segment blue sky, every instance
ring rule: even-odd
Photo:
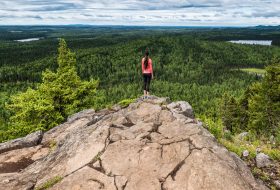
[[[280,25],[280,0],[217,0],[0,0],[0,25],[5,25],[58,24],[82,24],[105,25],[167,25],[171,26],[175,25],[182,26],[240,26],[263,25]]]

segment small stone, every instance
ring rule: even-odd
[[[248,132],[243,132],[238,135],[238,139],[243,140],[244,140],[247,135],[248,137]]]
[[[278,190],[279,188],[280,190],[280,180],[276,180],[275,179],[274,184]]]
[[[114,111],[118,111],[122,109],[120,105],[116,104],[117,105],[113,105],[111,109]]]
[[[111,142],[115,142],[121,140],[122,139],[121,135],[117,134],[114,134],[110,136],[110,140]]]
[[[10,180],[9,179],[5,179],[4,181],[3,179],[3,183],[7,183],[6,184],[10,182]]]
[[[256,163],[258,168],[261,168],[269,166],[271,163],[269,156],[263,153],[259,153],[258,155],[257,153],[256,159]]]
[[[274,144],[275,140],[275,138],[272,134],[269,139],[270,143],[273,144]]]
[[[167,110],[167,108],[168,110],[167,105],[161,105],[162,110]]]
[[[242,157],[246,157],[245,158],[249,156],[249,151],[248,150],[244,150],[242,154],[244,156]]]
[[[125,189],[126,184],[127,182],[127,178],[124,176],[116,176],[115,179],[115,183],[117,187],[117,189]]]
[[[203,126],[203,122],[201,120],[197,120],[197,125],[201,127]]]
[[[259,146],[257,149],[256,147],[256,152],[257,154],[261,152],[261,148]]]
[[[165,178],[161,177],[159,179],[160,184],[161,183],[165,182]]]

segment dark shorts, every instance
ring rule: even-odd
[[[150,82],[151,82],[152,74],[150,73],[144,73],[143,76],[144,82],[143,89],[149,92]]]

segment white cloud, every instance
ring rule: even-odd
[[[232,0],[121,0],[117,1],[113,0],[2,0],[0,3],[0,25],[23,24],[102,24],[109,25],[113,24],[124,25],[187,25],[191,26],[200,25],[233,26],[256,25],[262,24],[267,25],[271,25],[280,24],[280,14],[278,9],[280,6],[280,0],[249,0],[245,1],[237,0],[233,2]]]

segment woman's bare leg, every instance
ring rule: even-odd
[[[147,77],[147,80],[146,93],[148,97],[150,95],[149,91],[150,87],[150,84],[152,76],[151,75]]]

